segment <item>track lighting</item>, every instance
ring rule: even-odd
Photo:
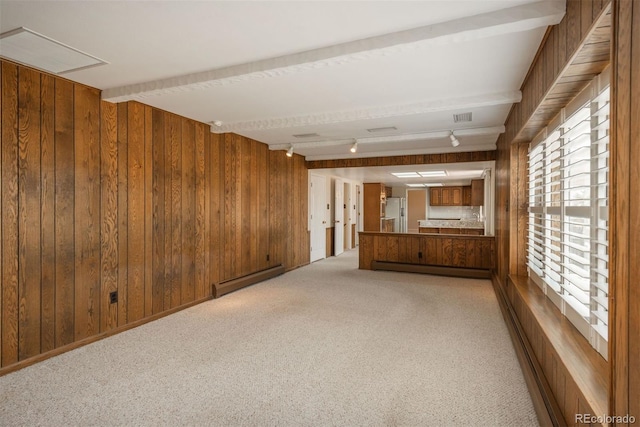
[[[287,150],[286,155],[288,157],[292,157],[293,155],[294,149],[293,145],[290,145],[289,149]]]
[[[455,147],[459,146],[460,144],[459,140],[456,138],[453,132],[454,131],[451,131],[450,138],[452,146]]]
[[[357,139],[352,145],[350,149],[351,154],[352,153],[356,153],[357,151],[357,144],[358,146]]]

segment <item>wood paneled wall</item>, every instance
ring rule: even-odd
[[[614,0],[612,5],[613,23],[613,52],[611,137],[610,230],[610,294],[611,308],[610,321],[611,329],[609,346],[611,367],[610,412],[620,415],[631,414],[640,420],[640,282],[640,267],[638,262],[640,226],[640,0]]]
[[[0,207],[1,226],[0,263],[0,374],[76,345],[212,297],[212,284],[239,277],[282,263],[288,270],[309,263],[309,236],[307,228],[307,170],[302,156],[286,157],[283,152],[270,153],[266,145],[235,135],[212,135],[207,125],[135,102],[112,104],[100,100],[100,91],[2,60],[0,67],[1,98]],[[111,292],[118,292],[118,303],[110,303]]]

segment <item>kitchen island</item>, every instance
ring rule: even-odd
[[[385,270],[415,272],[453,276],[489,278],[495,264],[495,241],[494,236],[442,234],[428,233],[420,234],[365,232],[359,232],[359,268],[369,270]]]

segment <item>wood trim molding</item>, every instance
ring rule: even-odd
[[[551,391],[549,385],[535,356],[528,340],[508,298],[505,293],[497,275],[493,274],[491,278],[495,294],[506,325],[512,340],[516,354],[522,370],[539,422],[541,426],[560,426],[566,424],[559,406],[555,397]]]

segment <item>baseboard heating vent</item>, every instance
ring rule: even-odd
[[[280,275],[284,273],[285,269],[283,265],[280,265],[241,277],[222,282],[218,284],[213,283],[213,294],[214,298],[218,298],[226,294],[251,285]]]
[[[371,266],[372,270],[378,270],[404,272],[419,273],[446,276],[454,277],[477,278],[491,278],[491,271],[487,270],[470,268],[464,268],[436,266],[411,264],[381,261],[372,261]]]

